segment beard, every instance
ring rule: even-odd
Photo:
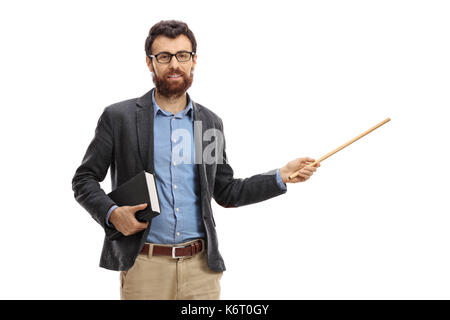
[[[170,69],[162,78],[158,77],[154,72],[152,78],[155,85],[159,94],[167,98],[178,98],[182,96],[192,84],[193,80],[193,72],[191,71],[189,76],[179,70],[174,70]],[[178,80],[169,80],[167,76],[174,73],[178,74],[182,74],[180,81]]]

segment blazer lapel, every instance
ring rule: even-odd
[[[200,180],[201,191],[204,192],[209,190],[208,185],[208,179],[205,162],[203,160],[203,151],[205,147],[205,141],[203,141],[204,132],[208,129],[208,119],[205,118],[205,114],[206,113],[202,112],[201,106],[197,105],[194,101],[192,101],[193,105],[194,115],[194,133],[195,155],[195,162],[197,165],[198,172]]]
[[[138,107],[136,111],[137,137],[138,137],[139,153],[144,169],[149,172],[154,173],[154,136],[153,132],[154,122],[154,107],[152,101],[152,95],[154,88],[148,92],[137,100]],[[210,121],[202,111],[202,107],[192,101],[194,114],[194,133],[195,155],[195,162],[197,165],[200,181],[202,191],[209,190],[208,185],[208,179],[206,167],[203,158],[203,151],[206,146],[207,142],[203,141],[204,132],[211,126]]]
[[[139,154],[144,168],[147,172],[154,173],[154,148],[153,137],[154,115],[154,109],[152,101],[152,95],[154,88],[148,92],[137,100],[138,107],[136,111],[137,136],[138,138]]]

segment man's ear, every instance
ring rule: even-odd
[[[149,69],[153,74],[154,72],[152,62],[152,61],[147,55],[146,57],[146,62]]]
[[[193,63],[191,69],[193,71],[194,71],[197,61],[197,55],[196,53],[193,57],[193,60],[192,58]]]

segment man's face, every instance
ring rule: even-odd
[[[155,57],[151,59],[148,57],[146,58],[148,67],[153,74],[153,81],[158,90],[158,93],[169,98],[182,96],[192,84],[193,78],[193,71],[196,64],[197,54],[193,58],[185,62],[179,62],[175,56],[173,56],[170,62],[165,64],[158,62]],[[192,46],[190,40],[185,35],[181,35],[173,39],[163,36],[158,36],[154,41],[152,45],[151,52],[154,55],[164,52],[168,52],[174,54],[180,51],[192,51]],[[175,75],[179,75],[176,77],[172,77]]]

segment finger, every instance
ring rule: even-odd
[[[304,170],[316,171],[317,169],[320,165],[321,164],[317,165],[319,164],[314,164],[314,166],[311,162],[311,164],[308,164],[301,169],[305,169]]]
[[[320,162],[316,162],[313,167],[318,168],[316,167],[320,167]]]
[[[316,160],[314,159],[309,157],[305,157],[303,158],[299,158],[300,162],[303,163],[313,162]]]
[[[303,168],[301,171],[301,172],[304,176],[308,176],[308,177],[312,175],[313,173],[313,171],[308,168]]]
[[[138,228],[141,230],[145,230],[148,226],[149,222],[139,222]]]
[[[136,212],[144,209],[147,207],[147,203],[143,203],[143,204],[136,205],[131,207],[132,210]]]
[[[148,222],[142,222],[136,219],[135,219],[132,224],[131,228],[136,232],[139,231],[146,229],[148,225]]]

